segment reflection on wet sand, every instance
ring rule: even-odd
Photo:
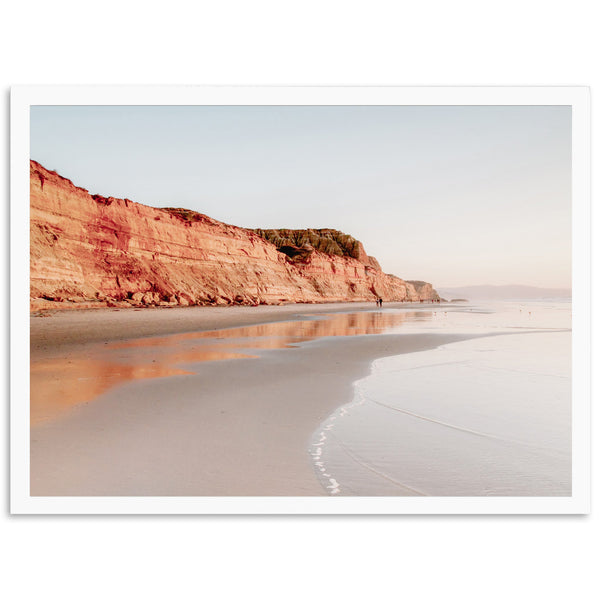
[[[378,334],[416,318],[416,312],[389,313],[385,312],[365,312],[361,313],[335,314],[326,318],[270,323],[213,331],[206,331],[140,339],[119,343],[100,345],[85,357],[42,360],[31,364],[31,388],[30,417],[32,426],[56,419],[77,405],[89,402],[116,385],[134,380],[190,374],[194,372],[176,367],[207,361],[257,357],[255,355],[240,353],[241,349],[272,349],[291,348],[297,343],[323,337],[367,335]]]
[[[148,365],[124,365],[105,361],[101,359],[82,358],[65,361],[64,359],[49,360],[31,365],[31,389],[30,416],[31,424],[35,425],[55,417],[76,405],[88,402],[116,384],[131,380],[185,374],[189,372],[164,366]]]
[[[360,335],[379,334],[393,327],[398,327],[408,320],[412,320],[425,315],[430,316],[430,313],[420,313],[412,312],[369,312],[334,314],[325,318],[305,320],[278,322],[212,331],[195,332],[158,337],[147,338],[112,344],[111,348],[130,348],[134,347],[175,345],[185,340],[204,339],[218,339],[257,338],[249,346],[259,348],[284,348],[299,341],[305,341],[322,337],[351,336]],[[249,347],[241,342],[236,342],[235,347]]]
[[[56,418],[73,407],[91,401],[115,385],[138,379],[147,379],[192,374],[192,372],[171,366],[177,364],[236,358],[252,358],[248,355],[204,349],[200,351],[178,353],[167,357],[163,363],[158,362],[157,358],[146,357],[141,361],[133,355],[129,364],[107,360],[104,353],[100,351],[86,358],[62,359],[53,359],[32,363],[30,369],[30,424],[36,425]]]

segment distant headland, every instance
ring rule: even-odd
[[[571,298],[571,289],[563,288],[546,288],[522,285],[473,285],[475,286],[453,287],[449,287],[439,288],[440,295],[449,300],[459,299],[478,300],[495,300],[526,299]]]

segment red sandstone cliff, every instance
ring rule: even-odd
[[[298,302],[371,301],[378,296],[387,301],[419,300],[439,297],[430,284],[416,285],[382,272],[376,260],[367,256],[361,244],[349,236],[335,232],[355,248],[349,253],[328,254],[306,243],[298,255],[290,256],[256,232],[222,223],[203,215],[181,209],[161,209],[145,206],[126,199],[106,198],[91,194],[32,160],[30,166],[31,240],[30,292],[32,308],[121,305],[266,304]]]

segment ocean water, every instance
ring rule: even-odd
[[[562,301],[533,302],[529,301],[423,307],[423,319],[413,319],[387,333],[444,332],[472,333],[481,337],[441,346],[433,350],[383,358],[374,362],[369,376],[354,383],[355,399],[328,417],[314,434],[310,449],[316,473],[325,489],[332,495],[519,496],[566,496],[571,495],[571,303]]]

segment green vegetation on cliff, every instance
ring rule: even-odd
[[[285,229],[255,229],[254,231],[262,237],[276,246],[278,250],[293,258],[303,256],[315,250],[331,255],[352,257],[356,259],[360,258],[361,245],[359,241],[349,235],[333,229],[305,229],[301,230]]]
[[[159,209],[168,213],[184,222],[188,223],[199,222],[211,222],[214,220],[209,217],[203,214],[189,209],[169,207]]]

